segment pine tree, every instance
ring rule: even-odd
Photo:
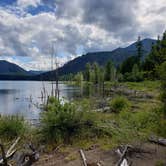
[[[132,76],[134,81],[137,81],[137,78],[139,73],[139,69],[137,64],[136,63],[133,67],[132,72]]]
[[[139,35],[136,46],[137,48],[137,52],[138,62],[139,68],[140,66],[143,53],[143,48],[141,40],[141,38]]]
[[[77,85],[82,85],[83,81],[83,76],[82,72],[80,72],[76,74],[74,79]]]
[[[85,69],[85,80],[89,82],[90,80],[91,67],[90,63],[87,63]]]
[[[153,44],[152,49],[150,53],[146,59],[143,66],[145,71],[149,71],[153,74],[151,75],[156,78],[157,77],[157,73],[158,69],[165,60],[166,62],[166,31],[163,35],[161,42],[159,36],[156,44],[157,45],[154,45]]]
[[[111,69],[113,68],[113,64],[112,61],[111,61],[107,62],[107,63],[105,67],[105,81],[111,81]]]
[[[97,84],[98,84],[99,80],[99,67],[97,63],[96,62],[93,64],[94,74],[94,83]]]
[[[166,61],[163,63],[162,64],[159,69],[159,73],[161,82],[161,100],[163,103],[163,111],[166,118]]]

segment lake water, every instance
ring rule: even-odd
[[[41,110],[38,106],[43,103],[42,102],[41,96],[41,91],[43,91],[44,86],[48,94],[51,94],[51,82],[30,81],[0,81],[0,114],[3,115],[20,115],[24,117],[25,119],[29,120],[38,119]],[[80,95],[80,88],[74,86],[70,86],[61,82],[59,83],[60,97],[61,98],[63,98],[67,100],[71,100],[76,97]]]

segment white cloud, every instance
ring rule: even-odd
[[[18,6],[16,7],[21,14],[19,16],[16,12],[9,8],[0,7],[0,54],[7,57],[10,61],[14,61],[27,69],[49,69],[50,67],[51,41],[56,40],[55,47],[56,54],[59,55],[60,64],[64,64],[70,57],[73,58],[79,51],[79,54],[90,51],[111,50],[116,47],[123,46],[137,39],[137,36],[141,34],[144,37],[154,37],[161,33],[164,29],[166,24],[165,23],[166,12],[162,9],[165,5],[164,0],[140,0],[136,7],[134,2],[134,7],[130,12],[126,5],[124,9],[122,9],[124,2],[117,5],[118,1],[110,0],[113,2],[103,1],[100,5],[94,6],[99,1],[95,0],[73,0],[73,4],[67,0],[59,1],[61,0],[56,0],[57,5],[57,9],[55,13],[47,12],[34,15],[25,12],[24,8],[30,6],[36,6],[39,4],[49,2],[45,0],[18,0],[17,2]],[[29,56],[32,60],[27,63],[21,60],[9,59],[9,56],[15,56],[13,55],[22,56]],[[110,4],[120,10],[108,10]],[[96,11],[92,8],[97,8]]]
[[[29,6],[32,6],[36,7],[42,2],[39,0],[17,0],[17,5],[22,7],[25,8]]]

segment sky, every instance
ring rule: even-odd
[[[157,36],[162,34],[166,29],[166,0],[0,0],[0,60],[6,60],[15,63],[28,70],[50,70],[50,60],[51,54],[58,57],[59,65],[62,65],[68,61],[87,52],[102,51],[109,51],[119,47],[124,47],[137,40],[140,35],[142,39],[147,38],[157,38]]]

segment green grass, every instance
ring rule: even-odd
[[[158,81],[145,81],[141,82],[127,82],[121,83],[119,84],[127,86],[130,90],[131,89],[138,90],[148,92],[155,91],[159,89],[160,87],[160,82]]]
[[[23,136],[25,133],[27,128],[23,118],[22,118],[18,116],[0,116],[0,138],[7,139],[13,139],[19,136]]]

